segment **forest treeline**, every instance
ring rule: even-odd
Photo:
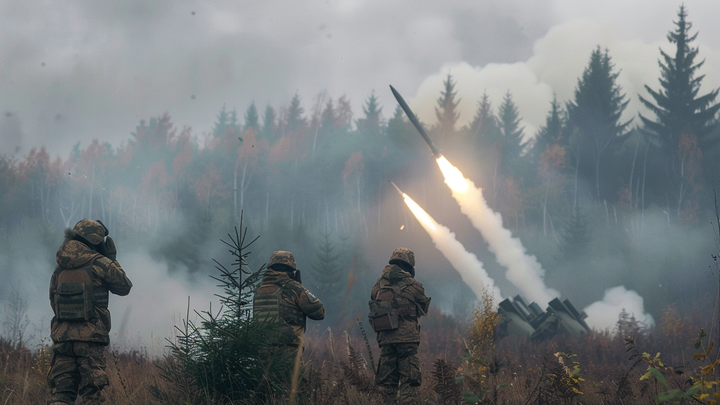
[[[249,105],[244,112],[222,107],[211,130],[198,137],[189,127],[178,128],[168,113],[140,122],[128,141],[118,146],[96,140],[86,146],[77,143],[68,157],[53,157],[45,147],[34,148],[23,157],[7,155],[0,156],[0,229],[9,232],[30,219],[61,228],[85,217],[102,219],[116,235],[150,234],[182,219],[189,230],[184,241],[169,241],[155,252],[176,264],[192,271],[201,265],[195,251],[210,237],[208,229],[211,221],[234,222],[244,212],[248,227],[274,241],[318,251],[306,261],[328,290],[345,288],[346,277],[334,270],[342,253],[352,260],[352,249],[340,249],[351,235],[368,236],[382,231],[388,214],[379,209],[389,180],[415,180],[434,171],[426,149],[399,106],[381,106],[373,91],[356,112],[347,97],[333,98],[324,92],[304,102],[298,93],[283,107]],[[446,157],[484,189],[490,206],[502,213],[505,225],[513,230],[552,239],[562,255],[580,251],[589,240],[585,211],[602,212],[606,221],[622,222],[623,237],[642,235],[642,213],[653,208],[666,214],[668,223],[691,227],[713,212],[713,180],[720,178],[719,152],[718,89],[703,89],[702,56],[693,42],[697,37],[682,5],[667,37],[673,47],[671,54],[660,51],[658,83],[646,83],[647,97],[626,94],[617,82],[623,67],[614,65],[609,48],[588,49],[589,59],[571,100],[552,100],[545,123],[536,134],[528,134],[521,125],[522,115],[509,89],[503,100],[490,100],[487,94],[480,95],[476,114],[468,125],[459,128],[457,87],[463,85],[448,75],[437,101],[436,124],[427,127]],[[624,122],[623,114],[631,97],[639,97],[645,109],[636,117]]]

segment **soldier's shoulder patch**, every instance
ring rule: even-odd
[[[306,289],[305,292],[310,302],[314,303],[315,302],[319,301],[319,300],[313,293]]]

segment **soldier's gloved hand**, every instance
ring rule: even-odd
[[[300,270],[295,270],[294,273],[294,280],[302,284],[301,275]]]
[[[117,252],[116,246],[113,240],[110,236],[107,236],[104,242],[100,242],[100,253],[102,254],[111,260],[116,260]]]

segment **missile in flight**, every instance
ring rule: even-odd
[[[415,127],[425,141],[431,152],[434,158],[440,158],[442,155],[422,126],[417,118],[400,94],[396,90],[391,84],[390,88],[394,96],[408,117],[410,121]]]
[[[403,196],[403,193],[399,188],[394,182],[390,181],[390,182],[394,187],[398,193],[402,196]]]

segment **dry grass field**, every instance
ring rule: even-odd
[[[708,337],[696,340],[701,329],[712,316],[712,309],[702,306],[709,300],[698,300],[697,304],[685,312],[672,307],[666,310],[655,327],[649,330],[635,329],[634,341],[627,340],[619,333],[599,333],[578,337],[560,335],[544,342],[531,342],[523,338],[507,337],[490,341],[476,331],[472,336],[470,327],[434,311],[423,325],[423,341],[420,352],[423,368],[422,398],[429,404],[479,403],[484,404],[596,404],[715,403],[718,378],[713,366],[717,354],[714,348],[707,349]],[[310,330],[305,358],[307,365],[302,389],[296,403],[329,404],[366,404],[381,403],[372,385],[372,363],[376,364],[379,352],[372,336],[366,341],[357,323],[350,323],[342,331],[330,328]],[[176,363],[172,357],[150,358],[141,350],[118,352],[110,347],[107,354],[110,385],[105,391],[108,404],[194,404],[190,391],[197,390],[192,381],[172,381],[163,376],[164,370]],[[44,404],[49,394],[45,379],[50,359],[45,349],[32,350],[3,341],[0,347],[0,405]],[[281,393],[265,402],[273,404],[289,403],[288,395]],[[482,326],[483,319],[475,318],[474,327]],[[466,350],[474,338],[474,350]]]

